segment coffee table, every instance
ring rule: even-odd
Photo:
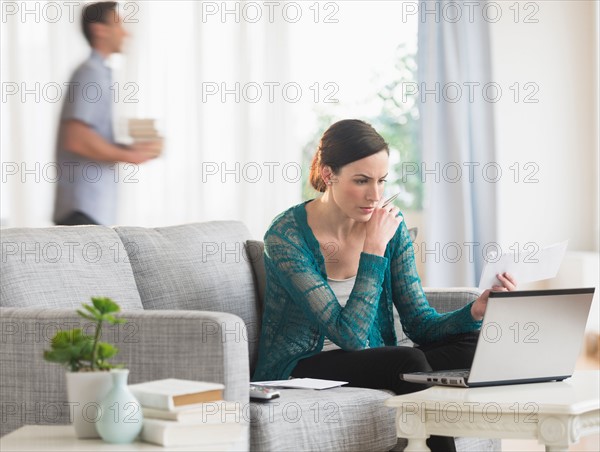
[[[110,451],[163,451],[167,450],[186,451],[233,451],[248,450],[247,440],[248,436],[247,426],[240,438],[232,438],[226,442],[192,446],[188,447],[164,448],[160,446],[143,442],[135,442],[131,444],[108,444],[99,439],[77,439],[72,425],[26,425],[0,438],[0,448],[1,452],[16,451]]]
[[[471,436],[493,438],[536,439],[545,446],[547,451],[567,451],[570,444],[576,443],[584,436],[600,433],[600,404],[599,399],[600,371],[577,371],[572,377],[560,382],[554,382],[474,388],[461,388],[434,386],[422,391],[393,397],[385,401],[386,405],[397,409],[396,420],[398,437],[409,439],[406,451],[428,451],[425,441],[430,435],[465,437]]]

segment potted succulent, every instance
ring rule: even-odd
[[[51,349],[43,352],[44,359],[50,362],[59,363],[67,368],[66,379],[69,405],[76,433],[78,438],[97,438],[96,422],[101,415],[99,402],[111,390],[112,382],[111,369],[123,367],[111,364],[106,361],[118,354],[118,349],[113,345],[100,341],[104,322],[111,324],[121,324],[127,321],[114,315],[120,311],[120,306],[109,298],[99,297],[92,297],[92,304],[83,304],[84,310],[77,310],[78,314],[85,319],[94,322],[95,329],[92,335],[88,335],[80,328],[64,331],[58,331],[51,341]]]

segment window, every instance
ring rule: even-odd
[[[403,19],[402,2],[344,1],[321,3],[319,20],[290,24],[291,74],[305,86],[311,86],[311,96],[305,96],[299,104],[298,141],[302,149],[303,199],[311,199],[317,194],[307,184],[310,163],[321,135],[332,122],[346,118],[362,119],[372,124],[390,145],[390,175],[385,189],[391,194],[401,192],[396,203],[402,210],[421,210],[423,193],[420,181],[420,155],[417,144],[418,109],[410,90],[405,89],[407,84],[416,82],[417,21],[414,15]]]

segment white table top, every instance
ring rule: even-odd
[[[467,405],[475,412],[485,409],[486,405],[490,403],[498,404],[502,409],[510,410],[517,406],[524,406],[528,404],[535,404],[540,413],[548,413],[576,415],[591,411],[600,409],[600,371],[596,370],[576,371],[573,376],[560,382],[553,382],[468,388],[440,386],[434,386],[422,391],[393,397],[385,401],[385,405],[392,407],[399,407],[407,403],[417,403],[428,409],[435,409],[441,404],[449,404],[454,403]]]
[[[0,438],[0,448],[1,452],[16,451],[166,451],[163,447],[149,443],[137,442],[130,444],[110,444],[98,439],[76,439],[73,425],[29,425],[20,428]],[[230,442],[186,447],[169,447],[168,450],[183,451],[216,451],[247,450],[246,441],[233,438]],[[244,430],[243,438],[247,438],[247,430]]]

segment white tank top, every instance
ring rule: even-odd
[[[344,307],[348,300],[354,286],[356,278],[356,274],[355,276],[343,280],[328,278],[328,282],[338,301],[341,306]],[[333,343],[326,337],[324,341],[323,350],[321,351],[326,351],[340,349],[340,347]]]

